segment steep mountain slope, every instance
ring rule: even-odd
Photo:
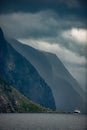
[[[75,109],[79,109],[83,112],[86,111],[85,108],[86,101],[85,100],[85,94],[81,88],[80,87],[76,80],[75,80],[64,66],[63,64],[57,56],[53,54],[45,52],[40,51],[33,48],[29,46],[22,44],[16,40],[10,39],[9,41],[12,46],[19,52],[24,56],[25,56],[27,60],[29,60],[38,71],[39,73],[51,88],[53,92],[57,109],[59,110],[66,111],[74,111]]]
[[[85,96],[86,96],[83,90],[82,90],[77,82],[71,75],[67,70],[62,63],[58,58],[57,56],[49,53],[45,53],[45,55],[48,59],[51,65],[52,65],[53,75],[53,83],[54,89],[51,90],[54,90],[55,96],[56,97],[55,100],[56,103],[59,109],[60,108],[62,111],[63,109],[65,107],[68,112],[71,108],[72,111],[76,109],[77,108],[82,111],[85,112],[86,112],[86,106],[85,108],[86,103],[86,99]],[[63,108],[61,108],[61,104],[63,107]]]
[[[31,64],[29,61],[28,61],[13,48],[5,39],[3,35],[3,33],[1,29],[0,30],[0,77],[2,78],[17,89],[26,96],[33,101],[43,106],[48,108],[55,109],[55,103],[53,95],[51,90],[47,84],[45,82],[40,76],[36,70]]]
[[[0,113],[3,112],[3,113],[12,112],[47,112],[51,110],[45,109],[47,108],[41,107],[41,106],[34,103],[24,96],[14,88],[8,84],[4,81],[0,79]]]
[[[12,46],[20,53],[29,61],[32,63],[30,64],[34,64],[33,65],[38,71],[40,75],[44,78],[45,78],[46,81],[50,82],[50,77],[52,80],[52,75],[53,71],[52,73],[52,67],[46,56],[40,51],[33,48],[29,46],[22,44],[16,40],[14,39],[7,39]],[[52,83],[51,84],[52,86]]]

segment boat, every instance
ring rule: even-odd
[[[79,113],[80,114],[81,113],[80,110],[77,109],[73,112],[75,113]]]

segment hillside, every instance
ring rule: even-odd
[[[4,81],[0,79],[0,113],[4,113],[17,112],[24,112],[22,113],[27,112],[46,112],[50,111],[50,110],[40,106],[41,105],[38,105],[34,103],[27,98],[19,92],[13,87],[8,84]]]
[[[0,28],[0,77],[6,81],[11,85],[17,89],[19,91],[25,96],[36,103],[47,108],[54,109],[56,109],[55,104],[55,102],[51,88],[47,85],[47,84],[42,78],[32,64],[28,61],[20,54],[5,40],[2,30]]]

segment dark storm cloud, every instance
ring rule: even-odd
[[[49,9],[54,10],[57,12],[66,13],[66,14],[69,13],[75,13],[75,12],[79,14],[80,12],[80,15],[83,14],[83,11],[85,16],[85,12],[84,12],[86,9],[86,2],[87,4],[86,0],[1,0],[0,7],[0,13],[4,13],[19,12],[35,12],[37,11]],[[84,7],[84,11],[83,9]],[[78,10],[79,8],[79,12]]]
[[[52,43],[60,44],[61,47],[67,48],[67,49],[72,51],[80,55],[81,56],[86,56],[87,52],[85,46],[78,44],[77,45],[77,41],[73,41],[70,39],[69,39],[62,37],[62,34],[64,31],[71,30],[73,27],[77,29],[77,28],[81,28],[86,29],[86,19],[83,19],[79,17],[72,15],[65,15],[61,17],[62,16],[58,15],[60,14],[53,11],[47,10],[48,11],[43,11],[35,13],[15,13],[0,15],[0,25],[7,36],[12,37],[18,39],[30,39],[46,41]]]
[[[86,21],[87,23],[86,12],[86,0],[1,0],[0,7],[0,14],[1,12],[0,21],[0,25],[3,29],[5,33],[6,34],[15,38],[26,38],[48,40],[48,42],[52,43],[54,42],[59,44],[64,47],[77,53],[82,56],[85,55],[86,57],[86,52],[84,46],[78,45],[79,44],[75,44],[69,39],[63,39],[65,38],[61,37],[61,33],[66,30],[68,30],[74,27],[75,28],[81,28],[85,29],[87,28]],[[6,13],[5,14],[5,15],[2,14]],[[9,33],[8,31],[9,29]]]

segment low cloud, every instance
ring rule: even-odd
[[[49,37],[53,37],[57,35],[57,28],[58,24],[55,18],[53,17],[56,17],[56,13],[55,15],[54,12],[52,12],[48,10],[48,11],[41,12],[33,14],[31,13],[17,13],[2,15],[0,15],[0,25],[4,31],[6,35],[11,36],[9,37],[20,38],[22,37],[26,38],[30,37],[35,38]]]
[[[65,38],[69,39],[78,43],[78,44],[85,45],[86,44],[87,46],[87,29],[83,29],[73,28],[70,30],[62,32],[64,33],[61,35]]]
[[[19,39],[19,41],[25,44],[27,44],[37,49],[49,52],[56,54],[59,58],[60,56],[60,60],[61,58],[63,62],[67,62],[71,64],[71,63],[76,65],[80,65],[78,64],[82,65],[82,66],[87,64],[86,58],[83,56],[76,55],[74,52],[72,52],[69,50],[65,48],[60,46],[60,44],[53,43],[53,44],[48,42],[37,40],[23,39]]]
[[[52,44],[55,43],[59,45],[63,48],[65,48],[70,51],[75,53],[76,54],[80,56],[85,56],[85,58],[87,54],[86,47],[83,45],[87,45],[87,31],[85,23],[85,20],[82,21],[74,16],[71,17],[70,15],[68,16],[64,16],[62,17],[58,14],[51,10],[44,10],[46,11],[41,11],[37,13],[21,13],[4,14],[0,15],[0,25],[3,30],[5,35],[12,38],[19,39],[28,39],[44,41]],[[41,43],[42,45],[42,42]]]
[[[61,48],[65,48],[67,54],[69,50],[71,53],[75,53],[75,55],[79,55],[81,57],[85,56],[86,58],[86,54],[87,52],[85,46],[87,42],[87,36],[86,38],[87,30],[87,29],[82,27],[84,27],[84,22],[80,21],[76,17],[70,16],[62,17],[58,14],[51,10],[45,10],[47,11],[43,11],[36,13],[21,13],[4,14],[0,15],[0,25],[2,28],[6,36],[17,39],[30,39],[34,41],[40,41],[41,46],[46,43],[49,43],[53,45],[50,47],[54,48],[54,44],[55,42],[55,46],[61,46]],[[78,28],[79,26],[79,30]],[[75,57],[74,55],[73,57]],[[63,54],[63,51],[62,52]]]

